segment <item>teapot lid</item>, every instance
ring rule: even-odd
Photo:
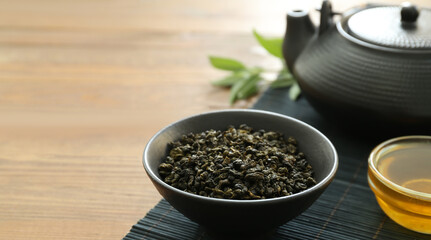
[[[369,8],[358,12],[349,17],[347,22],[347,26],[349,34],[363,41],[377,45],[392,48],[414,50],[431,50],[431,10],[423,9],[420,11],[413,5],[406,3],[399,6],[389,6]]]

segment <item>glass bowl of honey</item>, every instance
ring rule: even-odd
[[[369,156],[368,165],[368,183],[375,195],[378,203],[384,212],[393,220],[402,226],[414,231],[427,234],[431,234],[431,136],[405,136],[388,140],[375,147]]]

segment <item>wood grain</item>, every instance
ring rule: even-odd
[[[145,145],[152,135],[169,123],[192,114],[218,109],[250,107],[257,98],[239,102],[233,106],[228,105],[228,90],[212,87],[209,82],[225,74],[211,68],[207,59],[208,54],[238,58],[250,66],[257,65],[276,70],[281,66],[280,62],[264,53],[250,33],[253,28],[266,35],[283,36],[286,10],[299,7],[314,8],[321,1],[291,1],[273,0],[269,1],[127,0],[88,1],[42,0],[38,1],[22,0],[17,1],[1,1],[0,16],[0,239],[121,239],[129,230],[132,225],[160,200],[160,196],[152,186],[142,167],[141,158]],[[341,11],[364,1],[340,1],[332,1],[336,9]],[[424,1],[416,1],[420,4],[431,4]]]

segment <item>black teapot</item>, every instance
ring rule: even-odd
[[[286,34],[283,44],[283,53],[286,64],[296,78],[306,98],[314,108],[324,115],[345,122],[362,124],[367,123],[405,127],[412,126],[431,129],[431,9],[419,9],[415,6],[407,3],[397,6],[367,5],[352,9],[342,14],[332,12],[330,1],[323,1],[320,16],[320,26],[315,28],[306,10],[297,10],[288,12]],[[340,15],[337,22],[333,21],[334,15]]]

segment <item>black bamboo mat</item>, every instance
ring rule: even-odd
[[[371,133],[366,133],[366,128],[360,132],[338,127],[339,123],[326,120],[313,110],[305,99],[301,98],[295,102],[290,101],[286,89],[268,89],[252,108],[271,111],[294,117],[308,123],[321,131],[332,141],[338,151],[340,163],[335,179],[317,201],[305,212],[293,220],[278,228],[271,239],[341,239],[345,240],[352,239],[356,240],[383,239],[431,239],[430,235],[420,234],[406,229],[398,225],[385,215],[379,207],[367,183],[367,157],[373,147],[381,141],[391,136],[376,136]],[[129,233],[125,236],[123,240],[150,239],[170,239],[174,240],[187,239],[209,239],[204,230],[175,210],[163,199],[136,224],[132,227]]]

